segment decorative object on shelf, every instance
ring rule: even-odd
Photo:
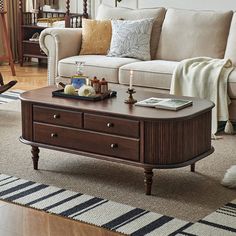
[[[53,25],[53,23],[60,21],[66,20],[65,19],[65,17],[49,17],[47,18],[38,18],[37,20],[37,24],[39,27],[41,23],[42,26],[48,27],[52,27]]]
[[[52,96],[55,97],[69,98],[81,100],[94,101],[100,101],[109,98],[116,97],[117,93],[118,92],[109,90],[108,89],[107,93],[101,94],[96,94],[93,96],[78,96],[80,95],[76,93],[75,95],[67,94],[64,93],[64,89],[60,89],[52,92]]]
[[[127,92],[129,95],[128,99],[125,100],[125,103],[129,104],[133,104],[137,102],[138,101],[133,98],[133,94],[137,92],[133,89],[133,70],[130,70],[130,80],[129,87],[127,91]]]
[[[29,38],[29,41],[33,41],[38,42],[39,40],[39,36],[40,36],[39,32],[37,32],[33,34],[31,38]]]
[[[96,95],[96,91],[95,90],[92,86],[84,85],[79,89],[78,94],[79,96],[83,96],[88,97],[94,96]]]
[[[82,76],[84,72],[83,70],[84,68],[85,62],[83,61],[76,61],[76,65],[77,67],[76,73],[78,76]]]
[[[125,100],[125,103],[129,104],[133,104],[137,102],[138,101],[133,98],[133,94],[137,92],[133,89],[128,88],[127,92],[129,95],[128,99]]]
[[[100,82],[100,93],[103,94],[107,92],[108,90],[108,82],[104,79],[106,78],[102,78],[102,80]]]
[[[131,91],[133,84],[133,70],[130,70],[130,79],[129,88]]]
[[[72,76],[71,81],[71,82],[75,89],[78,89],[82,87],[82,86],[87,84],[88,78],[89,77],[85,76],[83,71],[85,62],[83,61],[76,61],[77,68],[76,73],[76,75]]]
[[[71,95],[75,95],[76,93],[75,87],[72,85],[66,85],[64,89],[64,93],[67,94]]]
[[[91,85],[94,89],[96,93],[100,93],[100,82],[97,78],[96,75],[91,81]]]
[[[4,12],[4,0],[0,0],[0,13],[3,12]]]

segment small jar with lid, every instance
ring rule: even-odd
[[[108,82],[104,79],[106,78],[102,78],[102,80],[100,82],[100,88],[101,94],[107,93],[108,91]]]
[[[96,75],[91,81],[91,85],[94,89],[96,93],[100,93],[100,82],[97,78]]]

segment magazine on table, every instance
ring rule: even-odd
[[[192,105],[192,101],[188,100],[173,98],[158,98],[152,97],[138,102],[134,105],[141,106],[150,107],[163,109],[172,110],[179,110]]]

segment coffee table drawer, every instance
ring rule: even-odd
[[[77,128],[82,128],[82,113],[80,112],[66,111],[68,110],[49,108],[41,106],[34,106],[33,109],[33,120],[35,121],[53,124],[57,125],[61,125],[66,126]]]
[[[71,128],[67,128],[51,125],[44,124],[34,122],[34,141],[39,143],[43,143],[56,146],[74,149],[76,150],[105,155],[110,156],[117,157],[133,161],[139,161],[139,139],[129,138],[124,138],[112,135],[100,134],[100,133],[81,130]]]
[[[84,128],[90,130],[103,132],[107,133],[120,135],[130,137],[138,138],[139,136],[139,121],[130,120],[126,119],[104,116],[89,114],[85,113],[84,116]]]

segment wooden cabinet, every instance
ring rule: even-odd
[[[42,30],[46,28],[47,27],[39,27],[35,25],[21,25],[21,29],[20,30],[21,34],[21,38],[19,42],[20,43],[19,48],[20,46],[20,63],[22,67],[25,58],[31,58],[46,59],[47,57],[47,55],[40,49],[39,42],[37,41],[30,41],[30,38],[36,33],[40,34]]]

